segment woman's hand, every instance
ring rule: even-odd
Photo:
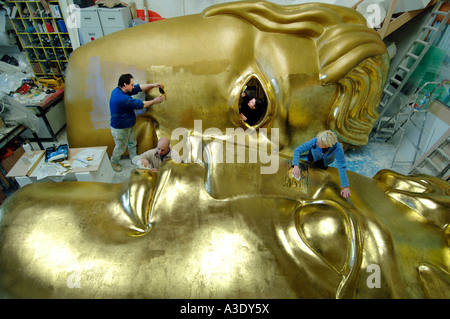
[[[341,191],[341,195],[343,198],[347,198],[350,197],[351,194],[350,191],[349,187],[344,187]]]
[[[295,165],[292,172],[293,172],[294,177],[297,179],[300,177],[300,169],[298,165]]]

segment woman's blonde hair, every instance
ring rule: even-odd
[[[333,131],[329,130],[327,130],[318,133],[317,138],[318,142],[327,147],[330,147],[336,144],[338,140],[336,135]]]

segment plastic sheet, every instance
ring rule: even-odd
[[[39,118],[35,115],[33,111],[6,94],[3,94],[0,103],[1,110],[0,112],[0,116],[7,125],[12,125],[21,124],[23,125],[32,131],[38,133],[40,126]]]
[[[441,68],[446,55],[446,52],[434,46],[431,46],[416,69],[415,69],[403,91],[404,94],[412,94],[416,92],[412,91],[421,87],[428,82],[437,82],[438,76],[441,72]],[[429,86],[424,89],[423,94],[430,94],[435,87]],[[417,51],[412,53],[419,55],[421,51]],[[445,73],[445,77],[449,76]],[[436,95],[439,95],[439,91]]]
[[[25,53],[22,52],[20,53],[10,55],[15,58],[18,61],[20,70],[24,73],[26,74],[24,75],[28,78],[34,75],[33,69],[32,68],[29,63],[25,54]]]
[[[82,167],[95,166],[100,164],[102,157],[103,151],[99,149],[91,148],[90,149],[86,149],[80,152],[76,155],[75,154],[74,159],[73,166],[76,167]]]
[[[47,163],[42,166],[41,166],[37,172],[37,180],[40,180],[45,178],[48,177],[55,181],[56,182],[61,182],[64,178],[67,172],[67,170],[59,164],[51,163]]]
[[[18,63],[18,66],[14,66],[10,64],[3,62],[0,63],[0,68],[2,72],[0,72],[0,93],[9,94],[10,92],[14,92],[21,87],[23,83],[22,80],[34,77],[34,74],[31,67],[28,62],[25,53],[18,53],[16,54],[11,54],[10,56],[16,59]]]
[[[22,80],[23,78],[24,80],[25,76],[24,74],[15,72],[16,73],[0,73],[0,93],[3,94],[9,94],[10,92],[14,92],[19,88],[20,88],[22,84]]]

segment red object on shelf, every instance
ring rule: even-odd
[[[25,83],[25,85],[24,83],[18,91],[18,93],[22,94],[22,95],[26,93],[30,88],[31,86]]]
[[[54,29],[51,23],[49,22],[44,23],[46,24],[47,31],[50,33],[53,33],[54,31]]]

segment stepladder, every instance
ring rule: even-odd
[[[417,160],[416,164],[414,165],[409,173],[412,174],[425,174],[435,176],[447,181],[450,181],[450,127],[446,132],[430,149],[430,150]]]
[[[417,159],[423,152],[424,147],[422,141],[429,112],[429,108],[433,99],[433,93],[447,81],[443,81],[441,82],[426,82],[421,88],[417,90],[412,99],[401,108],[398,114],[392,117],[393,119],[394,126],[387,141],[392,142],[397,133],[399,137],[395,153],[391,163],[391,168],[396,164],[407,164],[414,165]],[[401,160],[398,158],[400,147],[404,141],[408,141],[413,149],[413,156],[411,160]]]
[[[379,107],[379,118],[373,129],[371,136],[371,141],[376,141],[384,138],[384,133],[380,130],[386,126],[386,121],[390,119],[384,115],[389,110],[391,113],[393,108],[404,103],[404,101],[398,102],[403,96],[402,91],[410,78],[419,65],[425,55],[444,29],[449,19],[449,11],[440,11],[446,1],[441,0],[434,6],[421,27],[415,38],[411,43],[405,54],[401,59],[397,66],[388,80],[383,91]]]

